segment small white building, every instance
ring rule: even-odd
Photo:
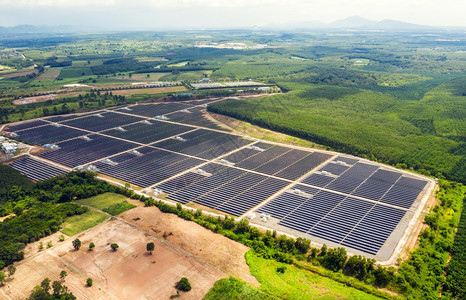
[[[17,148],[17,144],[15,143],[11,143],[5,142],[7,143],[2,143],[2,151],[6,153],[14,153]]]

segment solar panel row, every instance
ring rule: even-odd
[[[214,122],[206,117],[206,112],[205,108],[199,107],[192,107],[194,108],[189,108],[185,111],[181,111],[173,113],[168,114],[167,116],[169,119],[171,121],[198,126],[216,129],[224,129],[218,125]]]
[[[87,134],[87,132],[67,127],[62,126],[58,127],[51,125],[47,125],[45,126],[35,127],[18,132],[18,138],[25,141],[41,145],[44,144],[50,144],[69,139]]]
[[[243,149],[231,154],[225,158],[228,161],[234,163],[239,167],[291,180],[295,180],[305,174],[330,157],[331,155],[319,152],[311,152],[294,149],[263,143],[258,143],[252,147]]]
[[[35,120],[31,121],[15,125],[11,126],[8,126],[7,130],[10,132],[15,132],[21,130],[27,129],[39,126],[48,124],[48,123],[42,120]]]
[[[62,122],[62,124],[74,127],[91,131],[96,132],[108,129],[125,125],[143,120],[138,117],[115,113],[113,112],[103,112],[89,115],[75,119],[70,120]]]
[[[46,180],[50,178],[68,173],[67,171],[61,169],[54,166],[32,158],[30,157],[27,157],[16,160],[8,166],[19,171],[24,175],[28,177],[33,180]]]
[[[163,122],[153,120],[147,121],[148,120],[128,125],[116,129],[112,129],[102,132],[104,134],[124,139],[141,143],[150,143],[172,136],[174,136],[193,129],[193,128],[181,125]]]
[[[288,182],[276,179],[270,178],[266,176],[233,168],[221,166],[214,164],[209,164],[202,168],[203,172],[213,171],[209,176],[202,175],[195,173],[187,173],[159,185],[156,187],[169,194],[167,198],[183,203],[194,202],[209,207],[214,208],[235,215],[241,215],[250,209],[277,192],[288,184]]]
[[[166,140],[153,144],[154,146],[173,151],[195,156],[206,159],[212,159],[251,143],[252,141],[244,139],[238,136],[218,132],[210,131],[204,129],[201,129],[182,135],[176,138]]]
[[[146,104],[142,104],[121,108],[116,109],[116,111],[147,117],[155,117],[160,115],[164,115],[176,111],[186,109],[191,107],[191,105],[183,103],[175,102],[177,103],[166,103]]]
[[[86,164],[90,162],[134,148],[139,145],[95,134],[87,136],[88,140],[81,137],[64,142],[58,143],[59,149],[39,154],[39,156],[43,157],[70,167],[74,167]]]
[[[106,160],[94,164],[100,172],[118,179],[127,182],[143,187],[147,187],[198,165],[204,161],[197,159],[188,157],[178,154],[148,147],[138,149],[136,154],[132,153],[125,153],[111,158],[110,161]]]
[[[296,189],[307,194],[300,194],[285,192],[262,207],[258,209],[258,213],[266,213],[280,220],[278,224],[289,228],[369,253],[376,254],[383,245],[405,214],[404,210],[398,209],[343,195],[321,190],[313,189],[308,187],[297,185]]]

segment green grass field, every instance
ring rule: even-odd
[[[239,279],[232,277],[222,279],[216,282],[209,292],[205,295],[204,300],[240,300],[244,299],[253,300],[267,300],[280,299],[273,296],[269,295],[265,293],[245,282]]]
[[[125,197],[121,195],[112,193],[105,193],[100,195],[93,197],[76,201],[81,204],[90,206],[104,211],[112,215],[116,215],[122,213],[127,210],[137,207],[127,202]]]
[[[103,222],[106,218],[105,214],[94,210],[90,210],[82,215],[78,215],[72,216],[67,218],[63,224],[64,228],[60,231],[68,236],[72,236],[97,225]]]
[[[245,256],[251,272],[261,284],[260,290],[270,295],[284,299],[379,299],[379,298],[330,279],[298,268],[292,265],[283,264],[276,261],[262,258],[257,256],[250,250]],[[282,267],[287,267],[284,274],[276,272],[277,267]]]

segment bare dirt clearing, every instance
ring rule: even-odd
[[[124,219],[145,229],[151,231],[158,237],[163,237],[165,232],[166,239],[169,243],[181,248],[185,251],[191,254],[196,258],[211,265],[225,273],[239,278],[257,286],[260,285],[255,277],[251,275],[244,256],[249,248],[225,237],[214,233],[194,223],[182,219],[174,215],[162,213],[155,207],[148,208],[144,207],[136,201],[128,201],[139,206],[120,215]]]
[[[57,245],[22,261],[17,264],[17,271],[13,280],[7,282],[4,287],[0,289],[0,299],[23,299],[27,297],[34,286],[39,284],[46,276],[53,280],[58,280],[60,271],[64,269],[68,273],[65,284],[78,299],[167,299],[176,292],[174,286],[181,277],[186,277],[191,281],[192,289],[189,293],[182,293],[181,299],[201,299],[216,281],[226,275],[205,263],[185,254],[161,240],[157,239],[145,232],[120,220],[106,222],[79,235],[82,245],[79,251],[72,250],[71,239]],[[146,242],[155,242],[155,250],[151,256],[146,252]],[[87,277],[92,278],[95,284],[91,287],[85,287]],[[110,250],[110,243],[117,243],[120,248],[116,251]],[[96,246],[92,252],[87,249],[90,242],[94,242]]]
[[[112,91],[113,95],[122,95],[127,96],[137,94],[157,94],[173,92],[178,92],[187,91],[187,89],[183,86],[176,86],[172,87],[152,88],[128,89],[124,90],[114,90]]]

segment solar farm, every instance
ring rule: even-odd
[[[229,132],[210,119],[205,110],[207,100],[196,101],[129,105],[80,115],[56,116],[9,126],[6,130],[21,140],[45,147],[45,152],[17,159],[8,165],[35,180],[43,180],[66,173],[72,169],[91,170],[126,183],[148,194],[212,212],[250,219],[253,224],[333,246],[345,246],[350,253],[361,254],[381,260],[388,260],[404,236],[409,235],[411,220],[417,218],[434,185],[431,180],[386,166],[355,157],[345,156],[332,152],[296,147],[263,141]]]

